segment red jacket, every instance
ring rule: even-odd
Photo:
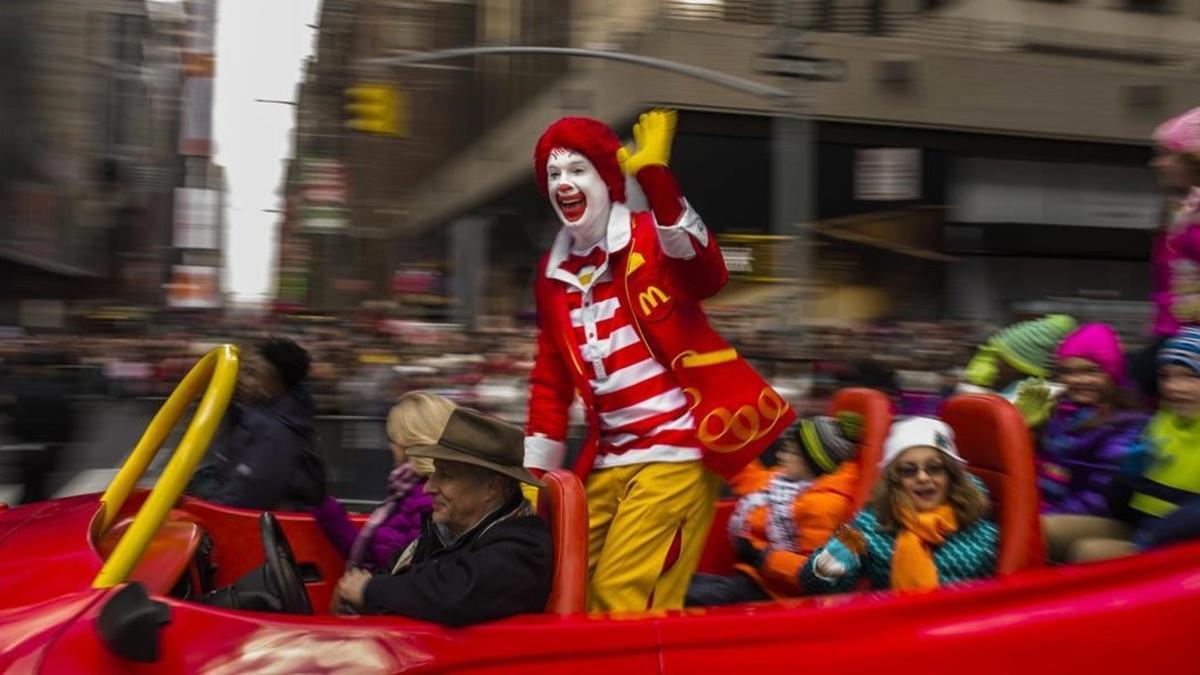
[[[667,256],[660,247],[655,219],[649,212],[632,213],[627,232],[616,217],[609,226],[609,268],[637,331],[655,358],[674,373],[682,389],[692,402],[706,466],[728,479],[755,458],[796,419],[794,411],[709,324],[700,303],[722,289],[729,277],[715,237],[710,235],[704,247],[688,260]],[[578,392],[588,419],[588,436],[573,471],[583,479],[592,468],[597,453],[600,426],[587,376],[580,361],[566,302],[566,284],[546,277],[549,253],[541,261],[535,283],[538,317],[537,355],[532,373],[527,434],[546,438],[527,440],[527,465],[548,470],[541,453],[530,453],[530,442],[562,443],[567,433],[569,406]]]

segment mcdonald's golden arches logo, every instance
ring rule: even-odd
[[[654,310],[661,304],[668,302],[670,298],[666,293],[656,286],[652,285],[638,295],[639,304],[644,316],[649,317]]]

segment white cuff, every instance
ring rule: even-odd
[[[840,568],[840,572],[834,576],[826,576],[820,573],[820,563],[823,557],[829,559],[834,557],[826,551],[821,551],[813,561],[813,574],[819,579],[826,582],[837,582],[846,572],[845,566],[835,559],[833,564]]]
[[[684,260],[693,258],[697,253],[693,243],[694,239],[702,249],[707,246],[709,236],[705,225],[698,215],[684,199],[685,211],[676,224],[667,226],[657,225],[659,241],[664,253],[670,257]]]
[[[530,436],[526,436],[524,440],[524,466],[545,471],[560,468],[565,456],[566,447],[564,442],[550,439],[541,434]]]

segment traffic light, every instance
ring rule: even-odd
[[[345,94],[348,100],[344,107],[350,118],[345,123],[348,128],[364,132],[392,136],[407,136],[406,100],[402,91],[390,84],[364,83],[346,89]]]

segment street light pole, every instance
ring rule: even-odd
[[[683,75],[745,93],[770,99],[786,98],[789,94],[787,90],[710,69],[658,58],[600,49],[532,46],[483,46],[407,53],[395,56],[365,59],[357,63],[367,66],[415,66],[425,63],[473,56],[488,55],[537,54],[601,59],[624,62]]]
[[[790,78],[786,94],[779,98],[779,115],[772,120],[772,211],[771,234],[791,236],[787,252],[788,262],[794,276],[795,291],[787,311],[783,312],[779,327],[794,338],[800,335],[799,329],[806,307],[804,297],[811,285],[812,246],[811,235],[805,225],[811,221],[814,215],[813,197],[815,177],[813,156],[815,147],[813,126],[807,114],[802,79]],[[809,26],[810,3],[806,0],[792,0],[785,4],[775,51],[785,58],[798,60],[803,58],[805,34]]]

